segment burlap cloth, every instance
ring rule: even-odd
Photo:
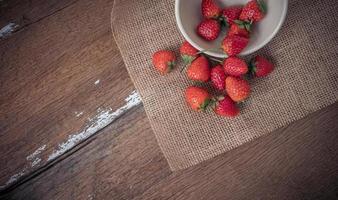
[[[234,119],[227,119],[217,116],[211,112],[207,113],[197,113],[188,108],[184,100],[184,89],[193,83],[186,78],[185,73],[180,73],[178,69],[166,76],[160,76],[153,68],[151,61],[152,53],[160,49],[168,49],[177,50],[183,39],[176,25],[174,14],[174,0],[115,0],[112,16],[112,24],[114,37],[120,50],[126,66],[136,88],[140,94],[148,117],[160,147],[172,170],[182,169],[196,164],[232,149],[301,118],[319,109],[334,103],[338,98],[338,33],[337,12],[338,8],[336,0],[317,1],[313,0],[294,0],[289,2],[289,8],[287,18],[282,28],[274,39],[258,53],[271,57],[276,65],[275,71],[268,78],[252,80],[252,95],[241,109],[241,115]],[[183,67],[180,61],[178,67]]]

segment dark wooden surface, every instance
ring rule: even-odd
[[[0,166],[0,186],[5,185],[12,176],[20,173],[28,174],[33,168],[26,158],[42,146],[46,145],[45,149],[39,156],[42,160],[38,165],[44,165],[53,152],[58,149],[58,145],[67,140],[69,135],[73,135],[79,132],[89,124],[88,118],[94,118],[100,110],[112,109],[114,111],[125,104],[124,100],[134,89],[112,37],[110,26],[110,14],[113,2],[109,0],[81,0],[74,3],[69,3],[65,1],[48,1],[50,5],[44,7],[65,7],[52,15],[49,10],[40,10],[41,20],[25,27],[0,42],[1,65],[0,70],[0,149],[1,153]],[[16,13],[41,6],[32,2],[28,8],[21,8],[19,3]],[[100,80],[99,84],[95,84],[96,80]]]
[[[125,100],[134,90],[110,31],[110,14],[113,4],[113,0],[103,0],[13,1],[0,1],[0,28],[11,22],[19,25],[13,32],[0,40],[0,174],[1,198],[6,199],[338,199],[338,103],[332,105],[286,127],[199,165],[174,173],[170,171],[153,134],[141,104],[136,104],[121,110],[127,104]],[[95,119],[104,110],[119,111],[119,115],[109,120]],[[77,140],[69,140],[69,136],[80,136],[90,126],[96,129],[85,138]],[[47,159],[66,142],[66,151],[52,159]],[[101,123],[108,125],[112,121],[114,122],[102,130],[96,124]],[[44,146],[43,150],[33,153]],[[33,155],[33,160],[27,158]]]
[[[4,197],[11,199],[24,199],[28,197],[32,199],[190,199],[194,200],[199,199],[338,199],[338,140],[337,129],[338,108],[335,104],[287,127],[277,131],[199,165],[174,173],[170,171],[153,135],[142,106],[130,111],[123,117],[99,133],[84,146],[65,155],[63,160],[57,163],[16,188]]]

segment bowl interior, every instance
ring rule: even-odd
[[[226,35],[226,31],[223,31],[217,39],[213,41],[206,41],[199,37],[196,33],[196,28],[202,19],[200,4],[201,4],[201,0],[176,0],[176,18],[179,28],[186,40],[192,44],[196,48],[200,50],[205,49],[219,49],[222,41],[225,35]],[[267,5],[267,13],[263,20],[255,24],[254,25],[249,44],[239,55],[247,55],[252,53],[256,51],[262,47],[272,39],[279,29],[283,22],[286,14],[287,8],[287,0],[264,0]],[[225,7],[237,5],[245,5],[249,0],[215,0],[220,6]],[[207,51],[206,53],[212,56],[219,57],[224,57],[224,55],[220,49],[215,51]]]

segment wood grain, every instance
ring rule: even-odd
[[[199,165],[174,173],[170,172],[157,144],[148,122],[144,113],[143,107],[133,110],[97,135],[95,139],[79,150],[71,153],[63,160],[44,172],[13,190],[4,197],[10,199],[24,199],[28,197],[32,199],[194,199],[334,199],[338,199],[338,145],[338,123],[338,103],[336,103],[286,127]]]
[[[43,192],[36,188],[27,188],[29,192],[26,197],[33,199],[87,199],[91,196],[100,199],[104,198],[117,199],[130,199],[136,195],[143,192],[162,178],[171,173],[160,151],[142,107],[140,107],[112,124],[99,134],[95,136],[87,146],[77,151],[70,155],[62,162],[57,163],[53,167],[34,179],[34,183],[36,183],[47,192]],[[15,193],[19,195],[11,198],[26,198],[15,191]],[[20,187],[26,187],[26,184]],[[27,182],[28,186],[31,183]]]
[[[105,0],[92,1],[88,0],[82,0],[71,3],[64,1],[55,5],[49,4],[50,8],[45,15],[61,7],[66,7],[51,15],[42,19],[8,38],[0,43],[0,131],[0,150],[1,154],[0,167],[0,186],[6,186],[15,180],[22,177],[47,163],[49,157],[63,142],[67,141],[70,135],[74,135],[87,128],[89,123],[97,123],[89,118],[95,118],[99,112],[111,109],[112,112],[125,104],[125,99],[134,89],[112,37],[110,27],[110,14],[113,1]],[[46,148],[33,160],[28,160],[28,156],[32,154],[42,147]],[[40,7],[34,3],[34,10]],[[99,84],[94,83],[99,80]]]
[[[203,199],[338,199],[338,181],[338,103],[315,113],[293,124],[199,165],[174,173],[170,171],[157,143],[142,107],[123,110],[121,118],[116,117],[117,121],[86,139],[77,140],[71,146],[70,150],[51,160],[47,160],[60,145],[70,140],[68,138],[88,129],[88,125],[99,123],[95,117],[102,111],[119,111],[134,88],[128,76],[110,31],[110,12],[114,1],[106,0],[69,0],[33,1],[5,0],[0,2],[0,27],[12,22],[18,25],[16,32],[0,42],[0,186],[7,186],[0,192],[3,199]],[[12,177],[16,178],[14,182],[6,184]]]
[[[35,23],[54,14],[75,3],[77,0],[51,0],[47,1],[41,0],[2,0],[0,3],[0,28],[10,23],[13,23],[18,27],[14,30],[17,31],[26,28],[30,25]]]

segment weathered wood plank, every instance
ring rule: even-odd
[[[338,145],[337,125],[338,113],[338,102],[303,119],[275,132],[201,164],[182,171],[171,173],[160,151],[145,115],[142,106],[126,115],[102,131],[93,141],[55,165],[48,170],[18,187],[4,197],[11,199],[23,199],[28,197],[32,199],[195,199],[337,199],[338,171]]]
[[[1,154],[0,167],[0,184],[1,188],[7,187],[36,169],[44,165],[108,124],[133,106],[141,103],[136,93],[132,93],[134,89],[112,37],[110,27],[110,17],[113,1],[109,0],[92,1],[88,0],[81,0],[38,22],[33,24],[8,38],[0,43],[0,135],[0,150]]]
[[[7,28],[7,30],[0,31],[0,39],[3,39],[7,37],[13,33],[11,32],[22,30],[20,29],[26,28],[30,25],[35,23],[62,10],[75,3],[77,0],[50,0],[46,1],[42,0],[0,0],[0,28]]]
[[[30,181],[21,186],[19,190],[23,187],[27,189],[26,197],[33,199],[90,199],[90,197],[100,199],[130,199],[143,192],[158,181],[167,176],[171,173],[165,159],[160,151],[142,107],[139,107],[121,118],[93,138],[93,141],[83,148],[74,153],[39,176],[33,179],[39,186],[48,192],[44,193],[37,188],[28,188]],[[12,191],[18,195],[11,198],[26,198],[15,191]]]

